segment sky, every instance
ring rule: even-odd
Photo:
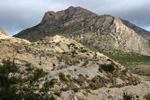
[[[70,6],[79,6],[87,9],[91,11],[100,15],[106,14],[119,17],[125,20],[127,20],[134,24],[147,30],[150,31],[150,0],[0,0],[0,27],[1,27],[11,36],[27,28],[33,27],[34,26],[41,22],[42,19],[46,11],[58,11],[66,9]]]

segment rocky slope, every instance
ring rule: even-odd
[[[25,30],[14,36],[17,37],[27,39],[31,41],[36,41],[46,36],[52,36],[58,34],[65,35],[63,36],[68,37],[74,39],[83,44],[95,49],[96,50],[102,50],[109,51],[120,50],[126,52],[134,52],[139,53],[145,55],[150,55],[150,44],[149,46],[150,37],[149,32],[142,29],[134,25],[127,21],[120,19],[120,18],[107,15],[102,15],[100,16],[92,12],[87,10],[80,7],[69,7],[68,9],[61,11],[55,12],[49,11],[51,12],[46,12],[41,22],[41,23],[34,27]]]
[[[0,36],[1,34],[8,35],[0,26]]]
[[[10,58],[15,56],[16,52],[17,54],[16,50],[21,48],[22,46],[22,44],[32,44],[27,40],[21,39],[13,37],[12,37],[8,35],[7,34],[4,30],[0,29],[0,60],[10,57]]]
[[[41,68],[45,71],[51,71],[52,76],[58,76],[56,75],[60,72],[64,72],[66,74],[71,75],[71,77],[77,78],[80,76],[86,79],[90,79],[98,77],[103,77],[105,81],[109,83],[109,85],[132,84],[136,83],[136,78],[133,78],[133,75],[122,66],[119,64],[100,53],[92,51],[74,40],[68,39],[62,36],[57,35],[53,37],[47,37],[42,40],[35,42],[31,43],[31,44],[27,42],[23,43],[18,42],[10,40],[10,44],[8,40],[4,41],[6,40],[1,41],[1,49],[0,53],[1,55],[0,59],[3,59],[15,57],[15,58],[19,64],[24,64],[29,63],[33,66],[37,68]],[[106,84],[102,83],[102,87],[104,85],[108,86]],[[111,69],[107,69],[108,66]],[[109,79],[110,83],[107,81]],[[116,79],[112,78],[116,77]],[[123,80],[126,79],[127,81]]]
[[[133,74],[124,67],[116,62],[100,53],[91,50],[87,48],[81,44],[71,39],[68,39],[60,35],[56,35],[52,37],[46,37],[36,42],[31,43],[25,40],[15,38],[8,36],[9,38],[4,37],[0,39],[1,40],[0,49],[1,47],[0,54],[0,60],[10,58],[15,58],[15,61],[19,69],[20,70],[14,73],[9,73],[9,77],[20,77],[22,80],[17,86],[20,92],[26,91],[28,86],[37,94],[41,95],[42,91],[47,91],[46,93],[52,95],[59,100],[89,100],[94,98],[98,100],[100,99],[109,100],[118,99],[122,98],[122,94],[126,88],[134,89],[137,86],[133,87],[132,85],[137,85],[139,88],[139,80],[136,75]],[[139,95],[141,99],[147,93],[143,92],[139,92],[142,94],[133,93],[133,96]],[[149,84],[148,86],[142,85],[144,89],[149,89]],[[123,87],[126,86],[128,87],[120,89],[119,88],[115,89],[114,87]],[[3,65],[3,62],[1,62],[0,65]],[[119,94],[118,91],[122,91]],[[105,88],[106,90],[102,90]]]

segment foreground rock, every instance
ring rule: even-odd
[[[149,93],[150,88],[150,84],[144,83],[142,84],[141,84],[134,86],[127,86],[120,88],[108,88],[104,87],[96,90],[82,90],[76,93],[72,91],[62,92],[61,96],[57,99],[60,100],[123,100],[123,94],[126,93],[126,94],[131,96],[135,99],[133,100],[146,100],[145,97],[145,95]]]

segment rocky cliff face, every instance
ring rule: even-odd
[[[45,15],[40,24],[36,26],[23,31],[16,35],[15,36],[20,38],[24,38],[29,40],[32,41],[36,41],[46,36],[50,36],[58,34],[64,35],[66,37],[72,38],[85,45],[89,46],[90,48],[94,48],[97,50],[104,50],[108,51],[119,50],[126,52],[134,52],[146,55],[150,55],[150,44],[149,46],[150,37],[149,32],[142,29],[132,24],[127,21],[120,19],[120,18],[107,15],[104,15],[100,16],[92,12],[87,10],[80,7],[70,7],[67,9],[62,11],[56,12],[52,12],[52,11],[45,13]]]

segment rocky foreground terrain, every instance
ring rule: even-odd
[[[11,37],[1,32],[0,35],[0,62],[1,60],[0,67],[0,79],[3,80],[2,76],[9,80],[4,84],[6,85],[1,85],[3,82],[0,84],[0,99],[10,99],[9,96],[13,94],[11,98],[17,98],[18,100],[22,100],[23,97],[26,100],[33,98],[36,100],[46,100],[47,97],[51,100],[112,100],[119,100],[125,98],[130,98],[134,97],[137,100],[142,100],[150,95],[146,96],[149,92],[150,88],[150,83],[141,83],[141,81],[137,75],[133,74],[123,66],[114,61],[106,56],[98,52],[92,50],[73,40],[60,35],[56,35],[51,37],[45,37],[35,42],[30,42],[26,40]],[[14,60],[17,68],[17,70],[9,70],[12,69],[4,65],[9,65],[9,60],[7,61],[8,58],[10,58],[10,61]],[[8,82],[13,82],[7,86]],[[14,63],[11,65],[13,69]],[[13,93],[11,90],[17,91]],[[6,93],[8,95],[5,97]],[[8,73],[7,75],[5,71]]]

